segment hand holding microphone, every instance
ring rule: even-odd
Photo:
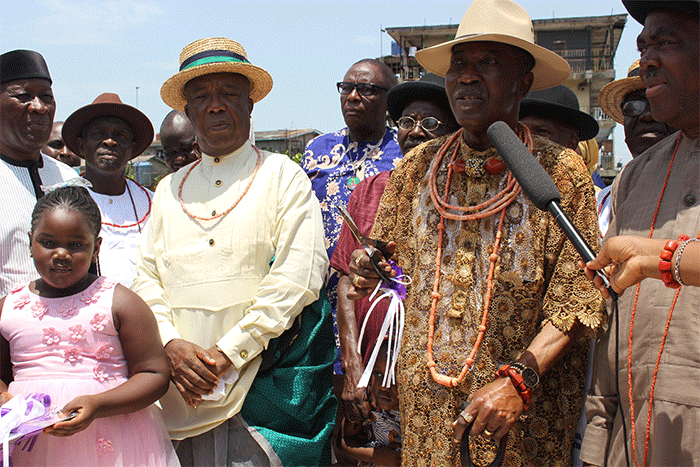
[[[561,195],[552,179],[508,125],[501,121],[497,121],[488,128],[487,135],[520,185],[525,194],[538,209],[545,211],[549,211],[587,264],[596,257],[591,248],[573,223],[560,206]],[[603,270],[597,272],[603,281],[612,298],[617,301],[617,296]]]

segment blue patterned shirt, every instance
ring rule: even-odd
[[[382,172],[394,169],[402,155],[397,142],[396,131],[387,127],[383,139],[376,143],[350,142],[347,127],[339,131],[318,136],[308,143],[301,164],[311,181],[313,190],[320,202],[324,225],[327,254],[331,257],[337,243],[343,219],[334,205],[346,206],[353,188],[362,180]]]
[[[387,127],[383,138],[377,143],[350,142],[347,128],[318,136],[308,143],[301,162],[301,166],[311,180],[312,188],[320,202],[325,234],[325,245],[329,259],[332,255],[338,240],[343,220],[335,205],[341,205],[346,207],[353,188],[362,180],[382,172],[394,169],[402,155],[397,140],[396,130]],[[333,310],[336,345],[339,350],[339,341],[336,321],[337,289],[338,275],[334,273],[328,277],[326,284],[327,294]],[[339,358],[335,366],[335,374],[341,374]]]

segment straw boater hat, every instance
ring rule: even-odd
[[[640,71],[640,60],[638,59],[628,68],[628,76],[611,82],[604,86],[599,93],[599,104],[604,113],[617,123],[624,124],[624,117],[621,106],[626,95],[633,91],[645,89],[642,79],[639,75]]]
[[[520,119],[529,116],[535,116],[547,118],[564,123],[575,129],[581,142],[595,137],[599,130],[599,125],[595,118],[588,114],[579,110],[579,102],[574,92],[564,85],[559,85],[552,88],[531,92],[521,101],[519,115]]]
[[[567,79],[570,73],[570,66],[563,58],[547,49],[535,44],[532,21],[525,9],[511,0],[474,0],[461,21],[454,40],[421,50],[416,53],[416,58],[420,64],[428,70],[440,76],[445,76],[449,67],[453,46],[463,43],[478,41],[488,41],[508,44],[525,50],[535,58],[535,65],[533,69],[534,79],[531,90],[546,89],[562,83]]]
[[[154,129],[148,117],[136,108],[123,103],[117,94],[111,93],[103,93],[94,100],[92,104],[87,105],[77,110],[65,120],[62,130],[62,136],[65,143],[71,151],[80,155],[77,138],[81,136],[86,125],[96,118],[101,117],[118,117],[126,121],[134,134],[135,140],[135,148],[132,154],[132,159],[142,153],[152,143],[154,135]]]
[[[419,100],[431,102],[443,110],[449,115],[453,115],[445,88],[445,79],[432,73],[427,73],[417,81],[407,81],[391,88],[387,94],[387,108],[390,116],[394,122],[398,121],[407,105],[415,101]]]
[[[184,47],[180,55],[180,63],[179,72],[167,80],[161,88],[161,96],[164,102],[175,110],[183,111],[186,104],[184,93],[185,84],[192,79],[203,75],[217,73],[237,73],[247,77],[251,85],[250,97],[254,102],[258,102],[270,92],[273,82],[269,73],[265,70],[249,63],[245,49],[238,43],[226,38],[207,38],[198,40]]]

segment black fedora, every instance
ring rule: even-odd
[[[643,25],[647,16],[651,11],[660,10],[675,10],[697,16],[700,16],[700,0],[667,0],[661,1],[641,0],[622,0],[622,3],[633,18]]]
[[[596,120],[590,115],[579,110],[579,102],[574,92],[564,85],[559,85],[548,89],[530,92],[520,103],[520,112],[519,116],[521,119],[528,116],[534,116],[548,118],[567,124],[577,130],[580,142],[593,138],[598,134],[599,126]]]
[[[52,83],[47,65],[43,57],[40,53],[29,50],[13,50],[0,55],[0,83],[8,82],[23,79],[45,79]]]
[[[390,89],[387,93],[387,106],[388,112],[393,121],[396,122],[401,118],[403,111],[408,104],[417,100],[430,101],[452,116],[452,112],[445,89],[445,79],[433,73],[427,73],[417,81],[406,81]]]

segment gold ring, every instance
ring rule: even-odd
[[[360,265],[360,262],[362,258],[362,256],[357,256],[355,260],[354,260],[356,264],[359,268]]]
[[[469,424],[472,422],[474,418],[472,414],[471,414],[466,413],[466,411],[462,411],[460,414],[460,416],[464,419],[467,424]]]
[[[353,279],[352,282],[353,286],[358,289],[361,288],[359,284],[359,281],[360,277],[356,275]]]
[[[491,437],[496,433],[491,431],[486,428],[484,428],[483,431],[484,434],[489,437]]]

